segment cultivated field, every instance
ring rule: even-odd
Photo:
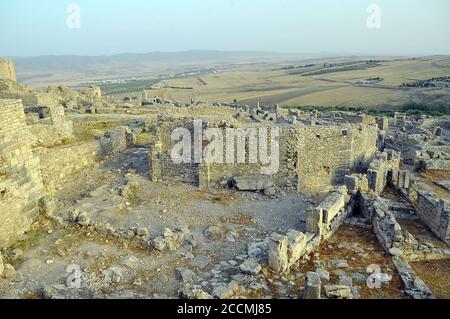
[[[435,77],[450,75],[450,57],[432,57],[415,59],[381,60],[367,68],[351,67],[324,67],[325,60],[313,62],[314,66],[294,66],[246,71],[234,71],[162,81],[155,86],[152,94],[179,101],[188,101],[192,98],[204,101],[236,102],[243,104],[255,105],[259,102],[268,105],[276,103],[287,106],[309,105],[314,106],[357,106],[384,109],[391,108],[411,102],[428,105],[447,103],[450,99],[450,89],[426,88],[401,88],[402,83],[410,83]],[[361,82],[380,77],[382,80],[372,83]],[[339,63],[331,60],[334,65]],[[356,64],[361,62],[351,62]]]

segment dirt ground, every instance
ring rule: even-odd
[[[414,270],[430,288],[438,299],[450,299],[450,259],[445,260],[427,261],[416,262],[412,262],[411,265]]]
[[[58,192],[56,215],[66,220],[64,228],[45,218],[39,221],[4,255],[5,261],[13,265],[17,273],[11,280],[0,279],[0,298],[34,298],[67,296],[77,298],[177,298],[181,287],[180,268],[193,272],[196,284],[211,293],[219,287],[227,287],[232,281],[240,287],[233,297],[240,298],[303,298],[306,272],[321,269],[330,275],[322,280],[323,285],[337,284],[350,278],[355,297],[366,299],[383,299],[404,298],[402,284],[389,255],[384,252],[372,230],[343,225],[331,238],[321,243],[320,247],[295,265],[289,274],[275,274],[269,268],[266,260],[261,263],[262,269],[258,275],[250,276],[242,273],[239,267],[249,256],[249,245],[267,246],[267,237],[274,232],[285,233],[290,229],[305,231],[305,212],[317,202],[300,194],[279,194],[274,199],[261,193],[243,192],[225,188],[204,192],[193,185],[171,182],[151,182],[148,178],[148,150],[144,148],[132,148],[112,159],[101,163],[83,172]],[[165,227],[170,229],[187,226],[192,234],[191,242],[172,252],[160,252],[151,248],[138,248],[129,240],[102,235],[67,222],[67,213],[74,209],[85,211],[94,222],[109,223],[115,228],[145,227],[150,231],[150,238],[158,236]],[[413,263],[413,267],[439,298],[449,298],[449,260],[443,261]],[[401,225],[422,240],[435,240],[421,223],[400,220]],[[68,266],[81,267],[81,289],[67,291],[65,287],[70,274]],[[392,277],[386,286],[370,288],[366,280],[371,274],[372,268]],[[120,280],[113,282],[107,281],[112,271],[120,272]],[[212,226],[218,227],[218,233],[212,237],[206,235],[205,230]],[[396,199],[395,194],[389,194],[392,200]],[[132,182],[134,186],[127,189],[127,185]],[[336,261],[344,264],[337,267]]]

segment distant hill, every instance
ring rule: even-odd
[[[185,51],[183,52],[157,52],[137,54],[129,53],[107,56],[78,56],[74,55],[26,57],[10,57],[16,66],[18,81],[28,84],[33,84],[37,86],[55,83],[75,84],[95,80],[111,79],[124,76],[155,76],[161,74],[178,73],[196,69],[215,67],[222,71],[238,65],[240,67],[261,65],[297,61],[309,58],[317,58],[321,55],[316,55],[262,52],[238,52],[216,51]]]

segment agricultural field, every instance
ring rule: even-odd
[[[411,83],[436,77],[444,77],[450,75],[450,57],[431,57],[415,59],[379,60],[365,65],[359,61],[345,63],[332,61],[330,65],[322,60],[302,67],[294,66],[246,71],[236,71],[161,81],[154,87],[153,94],[179,101],[185,100],[187,102],[192,98],[203,101],[237,102],[241,104],[255,105],[259,102],[264,105],[279,104],[285,106],[297,106],[301,105],[316,106],[352,106],[379,109],[395,109],[407,103],[424,104],[430,106],[444,104],[448,104],[450,100],[450,88],[412,88],[400,87],[405,83]],[[368,79],[381,79],[375,82],[368,81]]]

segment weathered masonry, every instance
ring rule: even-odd
[[[420,191],[417,194],[417,201],[415,206],[418,214],[421,219],[439,238],[446,240],[450,240],[450,211],[449,202],[443,199],[439,199],[432,193],[428,193]]]
[[[73,122],[66,120],[63,107],[59,105],[55,105],[53,106],[47,106],[29,107],[25,108],[26,119],[32,133],[37,139],[37,144],[44,146],[52,146],[59,143],[65,139],[69,139],[73,137]]]
[[[38,107],[24,109],[22,101],[17,99],[0,99],[0,219],[0,248],[9,246],[16,238],[25,232],[38,215],[41,210],[51,214],[51,201],[56,192],[69,180],[82,170],[89,166],[94,164],[100,151],[100,142],[95,140],[87,143],[77,143],[69,145],[58,144],[64,139],[72,137],[72,122],[65,119],[64,111],[61,106]]]
[[[33,155],[31,146],[33,142],[34,138],[26,124],[25,115],[22,104],[20,100],[0,100],[0,111],[2,115],[0,118],[0,217],[2,221],[0,224],[0,247],[8,245],[14,238],[24,232],[29,226],[38,213],[40,200],[44,197],[43,185],[38,157]]]
[[[12,82],[16,82],[16,74],[14,65],[11,61],[4,59],[0,59],[0,79],[14,81]]]
[[[294,124],[263,124],[259,123],[242,127],[242,129],[255,128],[267,128],[270,133],[274,127],[279,127],[279,170],[270,177],[275,185],[293,191],[299,191],[305,193],[328,192],[330,186],[342,183],[344,176],[350,172],[364,170],[375,156],[377,149],[378,127],[374,125],[357,124],[337,125],[309,126]],[[182,127],[188,129],[193,137],[193,119],[187,118],[175,118],[168,120],[160,120],[153,144],[150,150],[149,160],[150,168],[150,178],[155,181],[162,180],[175,180],[194,184],[204,188],[217,185],[222,182],[238,176],[253,176],[261,174],[261,165],[245,163],[230,163],[225,161],[227,156],[225,128],[219,123],[203,123],[205,128],[213,127],[222,129],[224,138],[223,164],[194,163],[184,164],[177,164],[172,161],[171,150],[178,141],[171,141],[171,135],[174,129]],[[248,160],[249,141],[247,137],[246,157]],[[235,151],[238,146],[235,140]]]

